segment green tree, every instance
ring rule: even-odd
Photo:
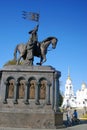
[[[4,64],[4,66],[11,65],[16,65],[17,62],[13,59],[14,60],[9,60],[8,62]],[[19,64],[23,64],[22,60]]]
[[[8,62],[4,64],[4,66],[11,65],[16,65],[16,61],[14,60],[9,60]]]
[[[59,106],[61,106],[63,101],[63,97],[60,91],[59,94]]]

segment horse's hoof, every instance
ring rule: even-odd
[[[41,65],[41,63],[36,63],[37,65]]]

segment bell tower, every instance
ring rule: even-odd
[[[70,71],[68,67],[68,75],[65,86],[65,95],[64,93],[65,98],[69,99],[70,98],[73,96],[74,96],[73,88],[72,81],[70,75]]]
[[[63,102],[62,107],[68,107],[66,106],[75,107],[76,105],[76,103],[73,89],[72,81],[70,75],[70,70],[68,66],[68,75],[65,85],[65,89]]]

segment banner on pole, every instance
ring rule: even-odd
[[[38,22],[39,20],[39,14],[34,12],[29,12],[23,11],[23,13],[22,14],[24,19],[26,19]]]

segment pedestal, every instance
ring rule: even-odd
[[[2,69],[0,71],[0,117],[0,126],[2,127],[6,127],[31,128],[57,128],[58,126],[62,126],[63,122],[63,115],[59,110],[58,102],[59,100],[59,79],[61,75],[61,73],[51,66],[27,66],[14,65],[10,66],[6,66]]]

